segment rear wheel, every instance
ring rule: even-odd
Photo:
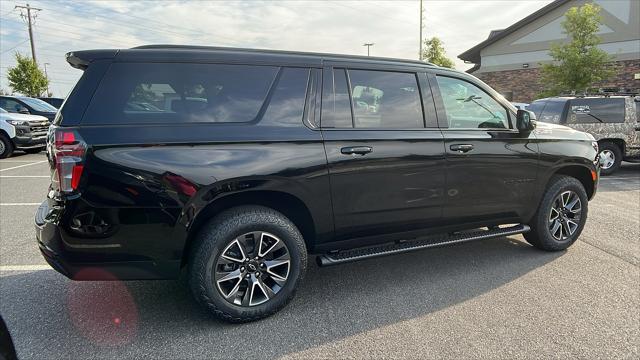
[[[13,152],[14,148],[13,144],[9,138],[4,134],[0,132],[0,159],[7,158],[11,156]]]
[[[281,309],[293,298],[296,289],[306,270],[307,257],[306,248],[302,236],[293,223],[277,211],[265,207],[255,206],[242,206],[223,212],[206,225],[198,235],[191,254],[189,270],[189,280],[191,289],[196,299],[210,309],[214,315],[224,320],[232,322],[248,322],[269,316]]]
[[[577,179],[567,176],[554,176],[551,180],[531,224],[531,231],[524,234],[525,239],[534,246],[540,249],[548,251],[557,251],[566,249],[574,243],[581,233],[586,222],[588,210],[588,200],[586,192],[583,186]]]
[[[601,169],[601,175],[609,175],[613,173],[619,169],[622,159],[622,152],[619,146],[613,143],[605,142],[600,145],[600,149]]]

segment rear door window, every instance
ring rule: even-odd
[[[407,129],[424,128],[422,107],[416,74],[411,73],[362,70],[348,70],[353,104],[354,122],[356,128],[388,128]]]
[[[583,123],[623,123],[625,120],[625,98],[577,98],[571,100],[569,110],[568,123],[580,124]]]
[[[209,122],[216,123],[249,122],[256,120],[278,72],[279,67],[240,65],[164,63],[113,63],[95,94],[83,119],[83,124],[124,124]]]

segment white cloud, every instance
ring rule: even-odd
[[[366,54],[365,42],[373,42],[372,55],[416,59],[418,52],[419,1],[234,1],[230,2],[210,1],[144,1],[97,1],[83,2],[31,0],[30,5],[44,9],[38,15],[35,30],[36,48],[39,64],[47,62],[55,95],[65,95],[80,76],[79,71],[71,68],[64,62],[64,53],[74,50],[93,48],[126,48],[143,44],[164,43],[244,47],[356,54]],[[471,67],[456,59],[457,55],[485,39],[491,29],[505,28],[551,1],[439,1],[425,0],[425,37],[438,36],[444,41],[449,57],[456,60],[457,67],[462,70]],[[4,51],[27,38],[26,26],[16,12],[10,11],[17,2],[1,1],[0,44],[0,87],[7,89],[6,68],[13,65],[13,51]],[[30,53],[28,41],[15,49],[25,53]]]

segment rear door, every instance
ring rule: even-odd
[[[482,224],[495,221],[523,221],[531,215],[528,211],[535,208],[531,203],[534,197],[537,174],[538,154],[538,147],[533,134],[522,134],[515,130],[515,112],[507,106],[507,102],[499,99],[499,95],[485,85],[473,80],[469,77],[448,72],[430,75],[440,123],[444,137],[447,163],[447,174],[446,205],[443,212],[444,223],[457,225],[472,224]]]
[[[347,64],[331,64],[323,69],[323,84],[321,124],[329,167],[336,237],[340,239],[367,238],[364,243],[392,239],[390,233],[402,237],[412,232],[419,232],[438,223],[441,217],[445,179],[444,174],[443,136],[437,126],[433,101],[425,74],[400,68],[369,67]]]

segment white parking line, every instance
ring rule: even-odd
[[[0,175],[0,178],[50,178],[50,176],[46,175]]]
[[[0,162],[0,164],[5,163],[27,163],[36,162],[32,160],[17,160],[13,159],[9,160],[5,159],[1,159]]]
[[[3,265],[5,266],[0,266],[0,272],[22,271],[37,271],[53,269],[48,265]]]
[[[0,172],[2,172],[15,169],[24,167],[38,164],[43,163],[48,161],[46,160],[42,160],[44,161],[40,161],[27,164],[20,165],[4,169],[0,169]]]
[[[40,205],[40,203],[0,203],[0,206],[33,206]]]

